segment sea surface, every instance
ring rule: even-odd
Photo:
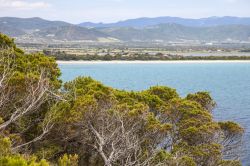
[[[227,62],[223,63],[154,63],[147,64],[133,63],[134,64],[126,63],[118,64],[112,63],[84,64],[58,64],[62,72],[62,80],[67,81],[71,80],[78,76],[90,76],[95,79],[98,80],[107,85],[115,88],[129,90],[143,90],[155,85],[162,85],[174,88],[183,96],[185,96],[189,93],[193,93],[199,91],[209,91],[217,103],[217,107],[213,112],[215,120],[233,120],[241,124],[245,128],[244,145],[244,151],[242,155],[243,166],[250,166],[250,63],[248,62],[244,63]]]

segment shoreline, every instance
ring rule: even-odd
[[[76,61],[67,61],[57,60],[59,61],[55,61],[59,64],[184,64],[201,63],[250,63],[250,60],[182,60],[164,61],[122,61],[118,60],[110,61],[97,61],[99,60],[93,61],[80,61],[82,60]]]

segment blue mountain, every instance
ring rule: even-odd
[[[175,17],[164,17],[148,18],[146,17],[134,19],[130,19],[113,23],[100,23],[84,22],[79,24],[80,26],[87,27],[96,27],[94,28],[101,27],[129,27],[144,28],[144,27],[156,25],[163,24],[173,23],[185,26],[196,27],[207,27],[225,25],[250,25],[250,18],[236,17],[224,16],[226,17],[212,17],[196,19],[183,18]]]

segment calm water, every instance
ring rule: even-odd
[[[173,87],[183,96],[189,93],[200,91],[209,91],[217,103],[217,107],[214,113],[214,117],[218,120],[233,120],[238,122],[245,128],[246,132],[244,140],[244,146],[246,151],[243,160],[244,165],[249,166],[250,164],[250,84],[250,63],[203,63],[199,64],[195,63],[187,64],[61,64],[59,65],[62,71],[62,77],[63,81],[68,81],[73,79],[78,76],[90,76],[97,80],[98,80],[109,86],[121,89],[132,90],[143,90],[155,85],[163,85]]]

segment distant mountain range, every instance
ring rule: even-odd
[[[231,17],[227,16],[225,17],[213,17],[197,19],[191,19],[175,17],[168,17],[144,18],[131,19],[114,23],[100,23],[84,22],[79,24],[80,26],[85,27],[127,27],[144,28],[146,27],[155,25],[172,23],[179,24],[184,26],[197,27],[207,27],[225,25],[250,25],[250,18]]]
[[[27,40],[27,42],[42,42],[65,41],[73,41],[77,40],[86,41],[98,41],[99,38],[108,38],[108,35],[94,29],[91,29],[82,27],[68,23],[60,21],[50,21],[39,18],[19,18],[7,17],[3,17],[1,18],[0,19],[0,32],[4,33],[13,37],[17,38],[17,40]]]
[[[155,42],[174,41],[180,42],[191,41],[218,42],[222,42],[245,41],[250,41],[250,26],[244,25],[227,25],[212,27],[190,27],[184,26],[177,24],[170,23],[166,24],[162,24],[138,29],[139,28],[126,27],[104,28],[99,30],[115,38],[117,38],[123,41],[141,41],[139,42],[146,41],[148,42],[153,41]]]
[[[108,24],[87,22],[76,25],[61,21],[50,21],[39,18],[24,18],[2,17],[0,20],[0,32],[1,32],[16,38],[17,42],[29,42],[33,43],[48,42],[71,42],[75,41],[92,42],[132,42],[130,41],[139,42],[191,42],[195,41],[202,42],[238,42],[245,41],[250,42],[250,18],[228,17],[214,17],[198,19],[188,19],[173,17],[143,18],[127,20]]]

